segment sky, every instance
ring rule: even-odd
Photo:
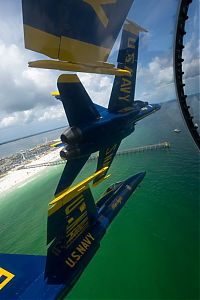
[[[36,60],[45,57],[24,48],[23,33],[23,26],[20,0],[0,0],[0,142],[61,126],[66,126],[67,122],[61,102],[55,100],[50,94],[50,92],[56,90],[56,84],[58,76],[61,72],[53,70],[47,70],[28,68],[28,61]],[[164,1],[156,0],[135,0],[127,17],[148,30],[147,33],[141,34],[140,41],[135,98],[153,103],[161,103],[176,98],[173,76],[173,64],[172,55],[173,51],[174,31],[176,20],[176,16],[179,0],[168,0]],[[186,87],[185,88],[188,95],[199,92],[199,56],[200,44],[198,27],[199,23],[198,14],[199,0],[193,0],[189,10],[189,19],[186,25],[187,34],[184,40],[185,44],[184,55],[184,67]],[[87,91],[94,102],[103,105],[107,107],[112,87],[114,76],[88,74],[78,73],[79,76]],[[120,40],[120,34],[114,46],[109,58],[110,62],[115,63]]]

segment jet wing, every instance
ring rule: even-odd
[[[22,0],[22,6],[24,33],[24,39],[26,48],[46,55],[51,58],[60,60],[55,62],[45,62],[39,63],[40,67],[62,69],[79,71],[75,66],[75,70],[71,64],[63,66],[63,61],[77,65],[81,72],[89,63],[90,67],[99,67],[104,72],[108,72],[108,68],[114,68],[111,64],[103,64],[107,59],[132,4],[133,0],[67,0],[39,0]],[[35,63],[31,65],[38,68],[38,62]],[[59,66],[54,64],[59,62]]]
[[[97,168],[96,172],[100,170],[104,167],[108,167],[108,169],[106,169],[104,173],[102,173],[93,180],[93,185],[96,185],[103,181],[103,180],[109,176],[105,176],[113,160],[121,142],[121,141],[117,144],[113,144],[113,145],[103,149],[99,151],[99,156],[98,161]]]
[[[67,162],[64,169],[62,174],[55,192],[55,196],[59,194],[69,187],[75,179],[78,174],[88,159],[90,155],[82,158],[72,160],[68,161]]]
[[[80,81],[77,75],[71,74],[62,74],[58,79],[57,85],[60,95],[60,100],[62,101],[67,117],[70,126],[76,126],[82,123],[86,123],[97,120],[101,116],[95,106],[84,87]]]

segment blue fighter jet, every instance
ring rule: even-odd
[[[46,299],[50,300],[57,299],[62,299],[65,294],[71,289],[95,254],[100,246],[101,240],[114,219],[145,176],[145,172],[141,172],[123,181],[115,183],[108,188],[100,199],[96,203],[93,197],[88,183],[104,171],[104,168],[67,191],[65,191],[51,202],[48,212],[47,233],[47,238],[48,248],[47,255],[4,254],[0,254],[0,294],[1,299],[14,300],[18,299],[25,300]]]
[[[99,157],[97,171],[105,166],[110,166],[122,139],[126,137],[134,131],[136,122],[159,109],[159,105],[151,105],[146,102],[134,101],[136,75],[138,51],[139,32],[146,30],[129,21],[124,25],[118,59],[117,67],[107,62],[108,57],[125,19],[134,0],[62,0],[58,2],[54,0],[22,0],[22,7],[25,48],[44,54],[51,58],[28,63],[30,67],[105,74],[115,75],[114,82],[108,108],[94,104],[77,76],[70,74],[61,75],[58,80],[58,87],[59,93],[54,94],[62,101],[70,127],[60,136],[65,147],[61,152],[61,157],[68,160],[55,193],[56,195],[70,186],[91,154],[99,150]],[[106,176],[106,172],[94,180],[95,185],[102,181]]]
[[[68,161],[67,162],[55,193],[58,194],[63,190],[70,186],[77,175],[92,153],[99,151],[97,171],[105,167],[110,167],[114,157],[122,140],[135,131],[135,124],[140,120],[160,109],[160,104],[151,104],[138,100],[134,101],[138,52],[139,32],[146,31],[136,24],[127,20],[123,28],[120,48],[118,56],[118,68],[129,70],[132,75],[131,77],[125,76],[115,76],[108,109],[99,105],[93,103],[77,75],[71,74],[64,74],[59,77],[57,84],[59,93],[53,94],[62,101],[70,127],[65,130],[61,135],[61,140],[65,147],[60,151],[60,156]],[[97,184],[106,178],[107,168],[105,172],[95,178],[94,184]]]

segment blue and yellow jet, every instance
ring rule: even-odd
[[[64,191],[50,203],[50,207],[48,212],[47,233],[47,242],[48,246],[47,255],[3,254],[0,253],[0,298],[6,300],[14,300],[19,299],[23,300],[48,299],[61,299],[71,289],[82,273],[100,246],[100,242],[114,218],[125,204],[145,176],[145,172],[138,173],[123,181],[114,184],[110,186],[99,200],[95,203],[88,183],[104,171],[104,168],[67,191]]]
[[[64,147],[60,153],[61,157],[67,160],[66,164],[55,194],[59,194],[64,189],[70,186],[77,175],[92,153],[99,151],[97,171],[105,167],[110,167],[114,157],[122,140],[134,131],[136,122],[155,112],[160,109],[160,105],[141,101],[134,101],[139,37],[139,33],[145,30],[133,22],[126,21],[123,29],[120,47],[118,57],[118,68],[125,69],[131,72],[131,77],[123,76],[115,76],[114,82],[108,107],[108,109],[99,105],[94,104],[80,81],[77,75],[71,74],[60,75],[57,83],[59,92],[54,93],[54,96],[62,101],[70,127],[65,130],[61,135],[61,140]],[[95,178],[94,184],[101,182],[106,176],[107,170]]]
[[[58,0],[22,0],[22,5],[24,32],[25,48],[41,53],[53,59],[50,60],[42,60],[30,62],[28,66],[32,67],[81,72],[87,72],[105,74],[109,74],[121,76],[131,74],[128,70],[117,68],[112,64],[106,62],[111,50],[133,2],[133,0]]]

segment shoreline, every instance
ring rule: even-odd
[[[17,169],[21,167],[19,166],[18,166],[13,169],[9,171],[6,175],[1,178],[0,179],[0,193],[6,193],[10,191],[14,188],[19,188],[30,182],[32,180],[40,173],[47,168],[49,167],[47,166],[41,166],[37,168],[23,169]],[[45,153],[30,162],[26,164],[26,167],[33,165],[44,163],[57,160],[61,158],[59,154],[60,150],[59,148],[52,148],[49,153]]]

